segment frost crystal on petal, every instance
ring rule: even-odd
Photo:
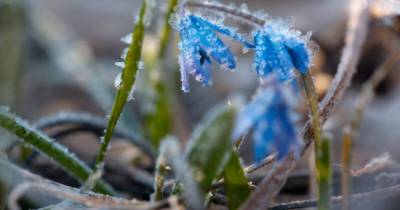
[[[248,130],[252,129],[254,157],[255,161],[259,162],[268,155],[276,151],[278,159],[281,159],[291,151],[294,151],[297,155],[301,144],[298,135],[297,137],[296,121],[297,115],[294,111],[295,105],[292,100],[297,98],[296,94],[297,92],[296,87],[292,85],[279,82],[275,75],[270,75],[267,79],[267,85],[258,91],[251,102],[242,109],[237,118],[235,128],[231,139],[236,140],[241,136],[245,134]]]
[[[214,23],[198,15],[194,15],[187,12],[186,13],[177,15],[170,22],[179,33],[180,37],[180,41],[178,45],[180,51],[179,56],[179,62],[180,66],[182,87],[181,88],[185,93],[190,91],[188,75],[192,74],[197,81],[202,83],[203,86],[208,86],[212,85],[211,71],[212,61],[214,61],[219,64],[222,69],[226,69],[233,70],[236,66],[236,59],[230,50],[222,41],[218,36],[216,32],[226,35],[233,39],[238,40],[248,47],[254,47],[251,43],[247,42],[245,38],[243,37],[233,29],[223,26],[222,23]]]
[[[294,76],[294,70],[296,69],[302,73],[307,73],[308,70],[311,64],[311,51],[307,43],[310,35],[302,36],[300,31],[290,29],[290,20],[276,20],[267,22],[265,26],[253,32],[253,35],[255,47],[255,54],[253,66],[257,74],[264,76],[272,72],[276,72],[280,80],[284,81],[291,80]]]

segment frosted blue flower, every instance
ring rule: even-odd
[[[215,33],[218,32],[241,42],[248,47],[254,47],[252,44],[247,42],[240,34],[235,32],[235,30],[225,27],[221,24],[217,24],[198,16],[183,12],[178,14],[174,24],[175,29],[179,32],[180,36],[179,50],[180,48],[179,62],[181,70],[182,91],[187,92],[190,90],[189,85],[189,80],[188,75],[191,74],[195,76],[196,80],[202,82],[203,86],[208,86],[212,84],[211,75],[211,66],[212,60],[216,61],[224,69],[234,69],[236,65],[235,57],[229,49]]]
[[[258,162],[270,154],[276,151],[278,159],[281,159],[288,154],[289,151],[293,151],[298,155],[300,143],[296,130],[295,124],[297,116],[294,110],[298,99],[297,95],[298,90],[293,84],[283,85],[273,74],[266,79],[266,87],[264,87],[258,91],[251,102],[242,109],[237,118],[237,120],[232,138],[236,140],[246,133],[248,130],[252,129],[254,157],[255,161]]]
[[[286,22],[279,20],[275,21],[266,22],[265,26],[253,32],[254,43],[255,47],[255,54],[253,67],[260,76],[265,76],[273,72],[277,73],[280,80],[283,81],[291,80],[294,76],[294,72],[296,68],[301,73],[307,73],[308,70],[311,64],[312,55],[307,43],[310,35],[302,36],[299,31],[291,30]]]

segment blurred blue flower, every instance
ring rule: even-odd
[[[235,58],[229,49],[214,32],[217,31],[233,38],[244,42],[244,38],[242,37],[233,30],[227,28],[222,25],[211,22],[199,16],[196,16],[189,13],[185,14],[178,14],[175,22],[173,25],[180,35],[179,50],[180,48],[179,62],[181,71],[182,91],[187,92],[190,90],[189,85],[189,80],[188,75],[193,74],[196,80],[202,82],[203,86],[208,86],[212,84],[211,75],[211,67],[212,59],[218,63],[224,69],[234,69],[236,66]],[[252,44],[248,43],[246,44],[250,45]]]
[[[252,129],[254,157],[255,161],[259,162],[268,155],[276,151],[278,159],[281,159],[289,153],[287,152],[294,151],[296,155],[299,153],[299,149],[301,144],[296,131],[296,121],[297,115],[294,110],[297,104],[298,98],[298,91],[294,79],[292,83],[286,85],[282,84],[273,73],[265,79],[266,84],[256,94],[251,102],[242,109],[237,118],[235,128],[232,136],[234,140],[236,140],[248,132],[248,130]]]
[[[273,72],[277,73],[280,80],[283,81],[291,80],[294,76],[294,70],[296,69],[302,73],[307,73],[308,70],[311,64],[312,55],[308,45],[309,34],[302,36],[300,32],[295,30],[292,30],[285,21],[279,20],[267,22],[263,27],[253,32],[254,43],[255,47],[255,54],[253,66],[259,76],[265,76]]]

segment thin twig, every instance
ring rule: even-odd
[[[246,173],[249,174],[253,173],[258,170],[268,165],[274,161],[276,157],[276,155],[274,154],[272,155],[270,155],[265,158],[259,163],[254,163],[250,165],[245,168]]]
[[[396,185],[389,187],[369,192],[363,193],[353,194],[350,198],[354,201],[352,207],[352,208],[356,209],[356,207],[365,207],[375,203],[381,201],[392,198],[398,198],[400,195],[400,185]],[[297,209],[313,207],[317,206],[317,202],[314,198],[313,200],[297,201],[284,204],[280,204],[267,208],[270,210],[282,210]],[[333,207],[338,208],[341,206],[342,200],[342,196],[332,197],[331,202]]]
[[[8,204],[11,209],[19,209],[17,202],[19,198],[23,195],[25,191],[33,187],[40,190],[42,192],[46,192],[51,195],[61,199],[66,199],[81,203],[90,206],[96,206],[100,207],[105,206],[109,206],[112,208],[126,207],[132,209],[143,206],[143,209],[148,204],[148,207],[159,205],[163,203],[155,203],[151,204],[145,202],[140,202],[128,200],[120,198],[112,197],[105,195],[92,192],[85,194],[79,193],[79,189],[70,187],[44,178],[16,166],[4,159],[0,159],[0,165],[2,169],[1,178],[2,180],[6,180],[9,187],[23,183],[23,184],[13,190],[9,195]]]
[[[224,13],[233,17],[240,18],[248,23],[253,24],[251,25],[261,26],[265,24],[265,18],[259,17],[249,11],[239,9],[234,6],[227,6],[223,4],[216,2],[211,2],[207,1],[203,2],[197,2],[191,1],[193,2],[187,2],[186,5],[190,7],[194,7],[210,10],[214,12],[223,13]]]
[[[287,177],[288,177],[292,170],[294,165],[288,163],[296,161],[292,153],[282,162],[277,162],[276,168],[273,168],[271,173],[263,179],[254,192],[250,196],[245,203],[241,206],[240,210],[260,210],[264,209],[271,204],[273,199],[280,191],[286,181]]]
[[[134,210],[145,209],[156,209],[165,204],[162,202],[142,202],[107,196],[101,194],[93,193],[85,194],[81,193],[79,189],[73,188],[47,180],[41,178],[41,181],[31,182],[25,182],[20,184],[15,187],[9,195],[8,206],[13,210],[19,210],[18,200],[30,189],[35,189],[41,192],[47,193],[49,195],[56,197],[60,199],[68,199],[68,200],[83,204],[89,207],[97,207],[105,209],[130,209]]]

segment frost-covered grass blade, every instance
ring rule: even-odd
[[[110,141],[115,127],[125,105],[130,96],[132,89],[136,79],[136,75],[138,71],[141,61],[140,62],[141,57],[142,47],[145,27],[144,22],[144,18],[146,11],[147,3],[148,2],[144,1],[140,10],[140,14],[139,15],[132,34],[132,42],[129,47],[127,53],[125,61],[125,66],[122,73],[121,78],[121,83],[119,86],[117,93],[108,123],[102,143],[98,154],[96,160],[96,168],[100,168],[105,156],[106,151]]]
[[[82,183],[89,177],[92,172],[90,168],[73,154],[69,152],[67,148],[56,142],[52,139],[31,127],[27,122],[15,116],[4,109],[0,109],[0,126],[4,129],[18,137],[25,143],[33,147],[37,150],[56,162],[67,172],[78,180]],[[115,194],[111,187],[102,181],[98,181],[94,189],[99,192],[107,194]]]

